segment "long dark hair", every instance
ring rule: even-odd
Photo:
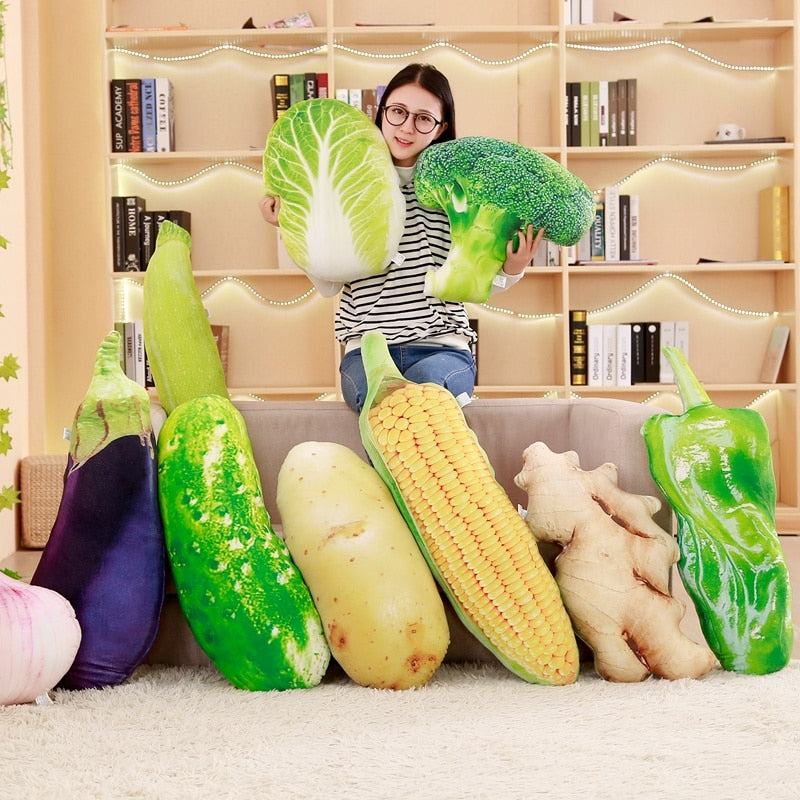
[[[376,112],[376,125],[381,126],[386,99],[396,88],[415,83],[438,98],[442,107],[442,121],[447,123],[446,128],[435,141],[437,143],[456,139],[454,102],[450,85],[447,77],[431,64],[412,63],[400,70],[388,83],[383,93]]]

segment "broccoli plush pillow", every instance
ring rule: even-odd
[[[280,116],[269,133],[263,157],[264,193],[281,199],[279,222],[287,251],[295,263],[309,274],[322,280],[345,282],[379,273],[387,266],[397,249],[404,226],[405,202],[387,145],[377,126],[361,111],[339,100],[320,98],[296,103]]]
[[[524,227],[544,228],[546,238],[559,245],[573,245],[590,229],[595,210],[594,198],[585,183],[548,156],[519,144],[487,137],[465,137],[428,147],[419,157],[415,177],[416,196],[422,205],[447,211],[451,228],[451,249],[443,266],[438,270],[429,272],[426,279],[426,293],[448,301],[483,302],[488,298],[493,280],[505,262],[507,242]]]

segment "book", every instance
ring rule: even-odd
[[[776,383],[784,357],[790,333],[790,326],[775,326],[770,336],[765,353],[761,368],[759,380],[763,383]]]
[[[613,324],[604,324],[602,327],[602,385],[607,386],[612,386],[616,385],[617,377],[617,325]]]
[[[630,237],[628,258],[632,263],[640,259],[640,222],[639,195],[634,193],[629,195],[629,233]]]
[[[172,81],[167,78],[157,77],[155,81],[156,109],[156,146],[158,152],[171,152],[175,150],[174,92]]]
[[[589,81],[580,81],[580,88],[580,146],[585,147],[589,146],[591,142],[591,99],[590,94],[591,90]]]
[[[629,386],[632,384],[631,366],[631,348],[632,344],[631,335],[632,324],[628,323],[621,323],[616,326],[616,378],[615,383],[619,386]]]
[[[768,136],[766,137],[753,137],[731,140],[733,139],[723,139],[719,140],[715,139],[708,140],[704,140],[703,144],[710,145],[751,144],[756,143],[786,143],[786,136]]]
[[[771,186],[758,191],[758,259],[765,260],[791,261],[791,245],[790,194],[788,186]]]
[[[571,309],[569,315],[570,374],[571,385],[578,385],[582,386],[587,384],[587,315],[585,310],[579,309]]]
[[[590,226],[589,230],[578,242],[575,248],[575,260],[568,263],[585,263],[591,261],[591,250],[592,244],[593,226]]]
[[[619,79],[615,82],[617,89],[617,111],[618,133],[618,145],[623,146],[628,144],[627,119],[627,79]]]
[[[645,323],[637,322],[631,323],[631,380],[632,384],[644,383],[645,379],[645,333],[644,329]]]
[[[589,123],[590,127],[589,134],[589,146],[599,146],[600,142],[599,136],[600,112],[599,81],[589,81]]]
[[[571,146],[580,146],[580,82],[569,82],[570,121],[569,137],[568,144]]]
[[[620,231],[619,208],[619,197],[620,193],[618,187],[611,185],[604,188],[604,238],[605,260],[614,262],[620,260]]]
[[[155,78],[142,78],[140,84],[141,94],[140,103],[141,101],[142,152],[157,152],[157,127],[155,82]]]
[[[314,99],[318,97],[317,73],[313,72],[304,73],[304,92],[303,99]]]
[[[363,93],[361,88],[350,88],[348,91],[348,101],[351,106],[363,110]]]
[[[289,77],[288,73],[274,73],[271,78],[271,88],[273,115],[273,120],[277,120],[290,106]]]
[[[180,226],[188,232],[191,233],[191,212],[184,210],[169,210],[168,215],[169,220]]]
[[[342,102],[349,103],[349,89],[341,87],[337,87],[335,91],[335,99],[336,99]]]
[[[154,212],[145,209],[140,216],[141,255],[142,263],[142,267],[145,271],[155,248],[157,229]]]
[[[644,374],[644,382],[649,383],[658,383],[660,379],[660,323],[655,321],[645,323],[645,340],[644,353],[645,357]]]
[[[598,132],[599,146],[609,146],[609,82],[604,80],[598,82],[598,92],[599,114]]]
[[[324,98],[329,98],[329,88],[328,75],[327,71],[322,73],[317,73],[316,77],[317,91],[317,97]]]
[[[141,252],[141,241],[140,216],[147,206],[144,198],[137,196],[124,196],[123,201],[123,224],[124,228],[123,237],[123,271],[143,271]]]
[[[122,196],[112,196],[111,201],[112,229],[112,269],[117,272],[125,270],[125,198]]]
[[[589,324],[587,327],[587,367],[588,371],[587,382],[587,386],[603,386],[604,363],[603,356],[604,334],[604,326],[601,324]]]
[[[362,103],[364,112],[373,122],[376,121],[377,105],[377,91],[373,88],[367,88],[362,90]]]
[[[126,113],[125,84],[123,79],[115,79],[110,81],[110,107],[111,129],[111,152],[117,153],[126,151]]]
[[[140,79],[125,79],[125,86],[126,152],[142,152],[142,125],[140,91]]]
[[[127,377],[132,380],[135,380],[135,325],[134,321],[126,321],[122,323],[123,336],[122,345],[124,370]]]
[[[590,261],[600,261],[605,259],[605,207],[604,200],[601,199],[596,202],[595,209],[595,216],[590,228],[591,246],[590,244]]]
[[[674,383],[675,379],[674,373],[670,364],[663,352],[664,348],[668,346],[675,346],[675,338],[676,332],[675,321],[664,320],[660,324],[660,345],[659,368],[659,381],[663,383]]]
[[[134,375],[133,379],[142,386],[145,386],[145,361],[144,330],[143,321],[138,319],[133,322],[134,347],[134,351],[133,355],[134,361],[133,371]]]
[[[620,261],[630,261],[630,195],[623,193],[619,195],[619,253]]]
[[[689,351],[689,322],[685,320],[675,321],[675,347],[679,349],[688,360],[690,354]]]
[[[618,89],[616,81],[608,81],[609,125],[609,146],[615,146],[619,145],[618,126],[619,119],[618,100]]]
[[[626,82],[627,139],[627,145],[636,145],[637,143],[637,78],[628,78]]]
[[[305,83],[304,74],[296,73],[289,74],[289,104],[290,106],[302,101],[305,97]]]

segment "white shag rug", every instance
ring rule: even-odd
[[[539,797],[554,800],[673,800],[796,800],[800,795],[800,661],[793,661],[786,669],[768,676],[746,676],[717,671],[698,681],[649,680],[639,684],[611,684],[585,670],[575,685],[554,688],[527,684],[498,665],[443,665],[426,688],[398,692],[361,688],[337,673],[312,690],[254,693],[233,689],[214,669],[198,667],[143,667],[122,686],[99,690],[55,691],[53,705],[0,707],[0,798],[58,800],[243,798],[249,800],[399,800],[413,796],[433,800],[528,800]]]

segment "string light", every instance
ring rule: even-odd
[[[360,58],[376,60],[403,60],[424,56],[428,51],[439,48],[450,49],[483,66],[507,66],[522,62],[547,49],[558,47],[557,42],[544,42],[536,45],[515,56],[503,59],[484,59],[461,46],[445,40],[439,40],[402,53],[374,53],[339,43],[333,43],[333,48]],[[186,62],[205,58],[224,51],[231,51],[263,59],[285,60],[309,57],[327,52],[327,43],[290,53],[269,51],[230,43],[222,43],[194,53],[177,56],[171,56],[149,53],[122,47],[110,47],[108,53],[165,63]],[[663,46],[674,47],[703,60],[717,67],[733,71],[773,72],[777,68],[766,65],[738,65],[723,61],[673,39],[661,38],[643,42],[615,45],[606,45],[567,43],[565,48],[599,52],[618,52],[635,51],[650,47]]]
[[[305,301],[315,294],[316,290],[313,286],[297,297],[290,300],[282,301],[271,299],[264,296],[248,283],[244,280],[236,276],[228,275],[217,280],[210,285],[204,291],[200,293],[201,298],[205,298],[227,283],[233,283],[249,292],[254,297],[261,302],[266,305],[278,307],[289,307],[297,305]]]
[[[760,65],[738,65],[722,61],[694,48],[672,39],[666,38],[661,38],[656,40],[620,45],[602,45],[569,43],[565,44],[568,49],[573,49],[603,52],[614,52],[635,51],[651,47],[662,46],[671,46],[682,50],[718,67],[734,71],[773,72],[776,67]]]
[[[638,175],[661,164],[672,164],[705,172],[724,173],[736,173],[759,167],[777,161],[778,156],[773,154],[755,160],[748,163],[731,165],[717,165],[705,164],[667,155],[658,156],[635,170],[614,184],[616,186],[621,186]],[[604,190],[595,190],[594,194],[598,194]]]
[[[199,179],[220,168],[231,167],[245,171],[259,177],[262,175],[262,170],[258,168],[233,160],[226,159],[206,166],[189,175],[179,179],[164,180],[154,178],[143,170],[127,163],[116,163],[111,166],[134,174],[156,186],[163,187],[176,187],[184,185]]]
[[[291,307],[304,302],[316,294],[316,290],[313,286],[295,298],[288,300],[277,300],[268,298],[260,293],[246,281],[236,276],[228,275],[216,280],[200,293],[202,300],[212,294],[223,285],[232,283],[244,289],[263,304],[275,307]],[[144,287],[142,281],[131,278],[120,278],[115,281],[123,287],[134,287],[140,290]]]
[[[587,312],[587,314],[600,314],[616,308],[630,301],[662,280],[673,280],[692,291],[707,303],[715,308],[731,314],[760,319],[773,317],[776,312],[768,311],[756,311],[739,308],[722,303],[716,300],[693,284],[681,275],[670,272],[665,272],[654,276],[638,287],[619,299],[602,307]]]
[[[230,43],[222,43],[198,52],[179,56],[170,56],[148,53],[121,47],[113,47],[108,50],[109,54],[123,55],[151,61],[168,63],[192,61],[208,57],[223,51],[232,51],[255,57],[278,60],[285,60],[305,57],[327,52],[327,47],[324,43],[304,50],[287,53],[268,52]]]
[[[415,58],[425,55],[428,51],[439,48],[450,49],[471,60],[483,66],[506,66],[522,62],[542,51],[557,46],[554,42],[546,42],[530,47],[522,53],[515,56],[503,59],[485,59],[460,46],[444,40],[439,40],[417,49],[403,53],[375,53],[358,49],[341,44],[333,44],[334,48],[353,56],[370,60],[393,60]]]

